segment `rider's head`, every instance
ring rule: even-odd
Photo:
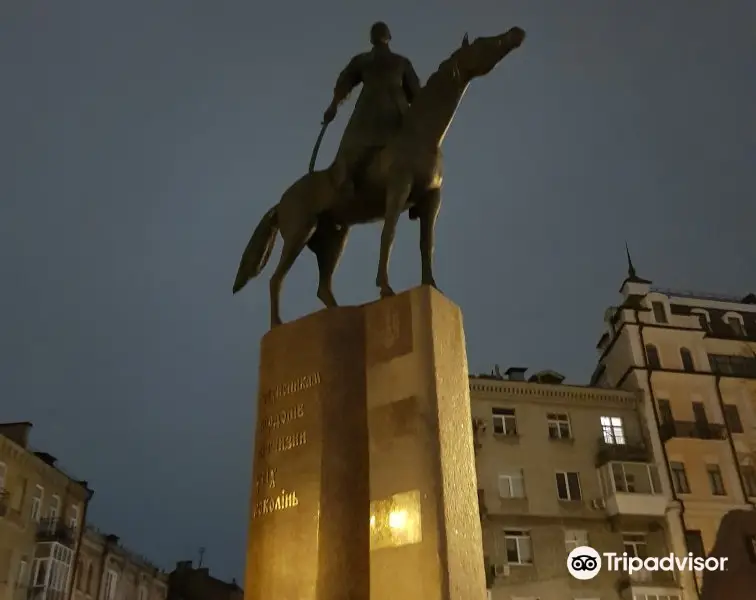
[[[370,40],[372,45],[386,45],[391,39],[391,33],[385,22],[375,22],[370,29]]]

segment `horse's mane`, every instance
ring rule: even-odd
[[[428,78],[425,84],[421,88],[420,94],[424,95],[429,92],[426,90],[433,90],[441,83],[445,82],[445,78],[448,77],[448,71],[450,70],[454,71],[456,68],[456,57],[458,50],[457,48],[452,54],[441,62],[436,70]]]

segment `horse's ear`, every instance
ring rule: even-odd
[[[469,34],[465,33],[463,38],[462,45],[463,48],[469,46],[469,40],[468,35]]]

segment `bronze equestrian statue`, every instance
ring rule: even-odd
[[[235,294],[261,272],[269,260],[278,232],[285,241],[279,263],[270,280],[271,327],[280,324],[279,298],[282,282],[295,260],[306,246],[316,254],[319,271],[318,298],[329,308],[337,305],[332,292],[332,277],[341,256],[350,226],[384,220],[376,282],[382,298],[395,294],[389,285],[388,266],[398,220],[402,212],[409,210],[411,218],[420,220],[421,284],[435,286],[432,261],[435,224],[441,201],[440,193],[443,177],[441,145],[464,93],[472,79],[486,75],[507,55],[522,44],[526,34],[521,28],[515,27],[500,35],[477,38],[470,44],[466,34],[461,46],[444,61],[423,87],[415,92],[398,128],[377,151],[361,150],[353,155],[351,143],[342,154],[348,159],[339,164],[338,160],[325,170],[308,172],[285,191],[279,203],[267,211],[255,230],[242,256],[233,289]],[[365,166],[353,165],[353,156],[365,157]],[[324,116],[330,118],[340,95],[335,94],[335,102]],[[363,142],[360,147],[368,150],[371,145]]]

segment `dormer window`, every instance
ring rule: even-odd
[[[730,313],[725,316],[725,321],[729,327],[733,330],[734,334],[739,337],[745,337],[745,331],[742,318],[739,314]]]
[[[666,324],[668,321],[665,307],[663,302],[658,301],[653,301],[651,305],[655,320],[658,323]]]
[[[711,331],[711,327],[709,313],[702,309],[694,309],[690,312],[694,315],[697,316],[701,327],[705,331]]]

